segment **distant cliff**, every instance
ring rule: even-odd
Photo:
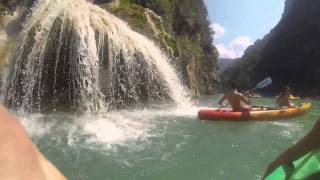
[[[118,0],[90,0],[123,19],[127,21],[132,28],[150,38],[154,39],[167,53],[173,59],[172,63],[176,68],[184,83],[191,89],[192,95],[209,94],[215,93],[216,87],[218,82],[218,78],[216,74],[217,64],[216,66],[218,53],[216,49],[213,45],[212,33],[207,18],[207,10],[203,1],[195,0]],[[0,3],[0,8],[4,9],[11,14],[18,6],[29,7],[34,0],[26,0],[22,1],[10,0],[5,0]]]
[[[225,71],[222,77],[225,85],[231,81],[235,81],[240,87],[247,88],[251,88],[256,83],[262,79],[269,76],[273,79],[272,85],[265,90],[268,93],[276,93],[286,85],[291,86],[297,94],[308,96],[320,96],[320,23],[319,19],[320,15],[320,1],[312,0],[305,1],[301,0],[286,0],[285,9],[280,21],[269,34],[266,35],[262,40],[258,40],[255,44],[247,49],[239,64]]]
[[[220,60],[219,58],[217,62],[218,66],[218,72],[217,70],[218,75],[221,75],[227,68],[231,68],[231,67],[236,65],[238,63],[238,59],[232,59],[220,58]]]

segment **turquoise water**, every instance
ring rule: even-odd
[[[313,109],[304,116],[289,120],[254,122],[213,122],[199,121],[196,116],[197,111],[200,106],[217,107],[217,97],[201,97],[201,104],[197,107],[185,109],[169,109],[164,108],[160,110],[155,107],[143,110],[112,112],[106,114],[93,116],[87,115],[72,115],[63,113],[41,114],[34,114],[26,116],[20,116],[21,120],[42,152],[71,180],[183,180],[257,180],[261,177],[269,162],[275,158],[280,152],[303,136],[313,125],[320,115],[318,109],[320,101],[312,101]],[[271,105],[274,100],[270,98],[255,99],[254,104],[263,105]]]

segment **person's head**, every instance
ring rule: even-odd
[[[285,86],[283,90],[280,95],[280,96],[287,95],[291,94],[291,88],[289,86]]]
[[[285,86],[284,92],[288,94],[289,93],[291,93],[291,88],[289,86]]]
[[[246,90],[248,91],[244,91],[243,94],[244,96],[249,97],[250,97],[250,91]]]

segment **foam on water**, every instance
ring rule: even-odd
[[[94,117],[90,116],[85,116],[80,117],[80,123],[83,133],[91,135],[92,137],[88,139],[88,142],[93,143],[99,143],[106,144],[109,146],[112,144],[121,144],[127,141],[134,140],[141,140],[145,139],[149,136],[151,136],[149,131],[153,127],[150,123],[150,118],[143,118],[128,114],[118,113],[110,113],[108,114]]]
[[[18,114],[17,116],[20,121],[27,131],[32,137],[42,137],[47,134],[51,132],[51,129],[54,124],[54,121],[44,121],[45,115],[41,114],[28,114],[30,115],[22,114]]]
[[[40,139],[47,135],[53,136],[60,141],[62,137],[67,137],[67,144],[72,147],[80,146],[86,148],[94,149],[98,150],[117,151],[117,146],[126,147],[130,148],[130,144],[138,143],[149,144],[150,138],[159,137],[163,136],[164,130],[169,122],[164,119],[180,118],[183,117],[196,117],[197,108],[183,109],[163,109],[159,110],[151,109],[145,109],[132,111],[126,110],[116,111],[95,115],[88,113],[81,115],[59,114],[30,114],[26,115],[18,114],[18,117],[31,136],[35,139]]]
[[[112,112],[97,116],[85,115],[80,117],[79,123],[82,129],[84,134],[90,135],[90,138],[85,141],[89,144],[104,145],[104,147],[110,148],[114,145],[118,145],[125,146],[132,141],[137,141],[141,142],[148,143],[149,139],[153,137],[157,137],[162,136],[162,132],[158,130],[163,128],[168,122],[160,120],[169,117],[185,117],[196,116],[195,112],[197,108],[192,108],[190,109],[184,109],[162,110],[148,110],[124,111]]]

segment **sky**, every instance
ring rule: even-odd
[[[221,58],[234,58],[241,57],[244,51],[248,46],[253,44],[255,40],[263,38],[280,20],[284,9],[285,0],[204,0],[207,6],[209,18],[211,25],[215,32],[214,43],[218,50]]]

